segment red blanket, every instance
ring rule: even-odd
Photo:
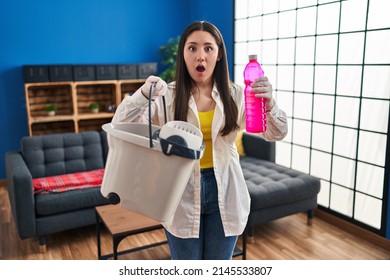
[[[38,194],[56,192],[62,192],[70,190],[81,189],[96,187],[101,186],[104,172],[104,168],[85,172],[72,173],[55,176],[38,178],[33,179],[34,194]]]

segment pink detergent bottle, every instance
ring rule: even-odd
[[[255,79],[260,78],[264,76],[264,72],[257,60],[257,55],[249,55],[249,62],[246,66],[244,71],[245,93],[245,102],[246,124],[246,131],[248,132],[257,133],[266,131],[266,98],[257,98],[251,90],[250,84],[254,82]]]

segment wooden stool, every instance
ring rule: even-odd
[[[118,252],[117,250],[120,242],[125,238],[132,235],[151,231],[161,229],[162,225],[157,221],[139,214],[130,211],[123,208],[118,205],[105,205],[96,207],[96,217],[97,221],[96,226],[97,243],[98,251],[98,259],[102,259],[113,258],[115,261],[119,255],[133,252],[161,245],[167,244],[167,241],[159,242]],[[102,223],[107,229],[112,236],[113,248],[113,254],[101,255],[101,248],[100,233]]]

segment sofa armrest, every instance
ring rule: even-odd
[[[32,176],[20,153],[16,152],[7,152],[5,156],[6,165],[7,187],[8,185],[9,198],[13,215],[19,234],[22,239],[34,236],[36,231],[36,226],[35,222],[36,218],[35,211],[35,205],[32,182]]]
[[[103,130],[102,130],[99,132],[101,139],[103,154],[104,164],[105,166],[106,162],[108,154],[109,146],[108,148],[107,133]]]
[[[242,136],[242,139],[245,155],[248,156],[269,161],[274,162],[275,162],[275,143],[273,142],[269,142],[259,136],[258,135],[244,132]]]

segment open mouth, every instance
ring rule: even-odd
[[[197,71],[202,73],[203,72],[206,70],[204,66],[200,65],[196,67],[196,69]]]

